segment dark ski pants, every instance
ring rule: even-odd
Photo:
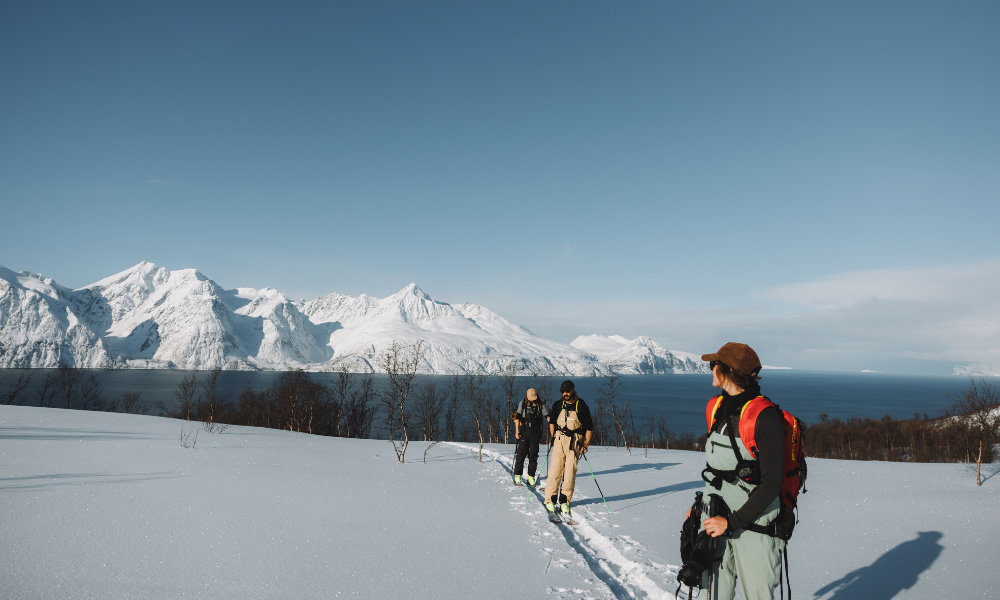
[[[522,475],[525,457],[528,457],[528,475],[534,477],[536,473],[537,465],[537,460],[539,453],[539,447],[541,436],[536,436],[526,435],[522,433],[522,438],[516,441],[515,463],[513,471],[514,475]]]

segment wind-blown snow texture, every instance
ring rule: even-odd
[[[648,454],[595,447],[587,454],[612,511],[609,515],[584,461],[580,467],[574,511],[578,527],[550,525],[536,496],[511,484],[511,446],[487,445],[483,464],[470,444],[437,444],[421,459],[427,443],[411,442],[406,464],[398,464],[388,441],[329,438],[239,426],[217,435],[201,432],[194,448],[181,448],[178,433],[197,424],[156,417],[0,405],[0,536],[0,597],[13,600],[80,598],[389,598],[441,599],[578,598],[617,600],[673,597],[679,560],[678,530],[695,491],[702,488],[703,453],[653,450]],[[811,459],[807,493],[800,497],[801,519],[788,550],[794,598],[887,600],[891,599],[995,598],[1000,579],[994,547],[1000,531],[998,466],[987,464],[985,485],[976,488],[974,471],[966,465],[859,462]]]
[[[18,274],[0,266],[0,368],[54,368],[62,362],[88,368],[148,368],[268,370],[301,369],[326,372],[346,365],[355,372],[379,372],[375,359],[394,342],[411,345],[423,340],[424,360],[419,372],[430,374],[459,374],[467,372],[498,374],[511,356],[518,360],[523,374],[601,376],[616,370],[624,374],[708,372],[692,355],[668,352],[647,338],[639,338],[603,362],[589,351],[542,338],[476,304],[451,305],[434,300],[413,283],[388,298],[334,294],[311,301],[292,301],[276,290],[244,288],[226,291],[194,269],[170,271],[147,262],[78,290],[70,290],[49,279],[23,271]]]

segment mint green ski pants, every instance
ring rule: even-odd
[[[721,557],[721,561],[714,563],[712,569],[703,573],[702,588],[698,600],[730,600],[734,598],[736,585],[738,580],[742,600],[772,600],[774,591],[779,586],[781,552],[785,546],[785,542],[777,538],[741,529],[730,538],[721,537],[717,557]]]

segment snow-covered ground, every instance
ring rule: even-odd
[[[575,527],[550,525],[537,498],[510,483],[510,446],[490,445],[482,464],[469,444],[437,444],[422,462],[426,442],[411,442],[406,464],[398,464],[388,441],[335,439],[240,426],[215,435],[200,431],[194,448],[181,448],[180,433],[194,424],[156,417],[0,406],[0,557],[0,597],[5,599],[112,598],[519,598],[673,598],[681,520],[700,484],[701,453],[657,450],[628,456],[623,449],[594,448],[588,456],[612,512],[608,514],[584,462],[578,480]],[[978,488],[969,466],[853,462],[813,459],[806,493],[801,498],[801,520],[789,548],[793,598],[993,598],[1000,583],[995,546],[1000,533],[998,466],[986,466],[986,483]]]

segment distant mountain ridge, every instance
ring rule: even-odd
[[[953,370],[954,375],[975,377],[980,376],[1000,377],[1000,363],[975,363],[966,365],[958,365]]]
[[[357,372],[379,372],[375,359],[394,342],[410,345],[423,340],[424,359],[419,371],[426,374],[499,373],[512,357],[519,361],[522,374],[602,376],[617,372],[624,374],[708,372],[706,367],[686,353],[669,352],[648,338],[626,339],[614,353],[596,353],[575,343],[568,345],[545,339],[481,306],[468,303],[455,306],[434,300],[413,283],[383,300],[364,294],[356,298],[336,293],[309,301],[292,300],[276,290],[245,288],[225,290],[195,269],[169,271],[144,261],[134,267],[75,291],[39,275],[0,268],[0,368],[54,368],[62,362],[88,368],[134,368],[258,370],[287,370],[332,371],[344,365]]]
[[[594,355],[616,373],[627,375],[654,374],[690,374],[694,373],[711,374],[708,363],[701,360],[699,355],[677,351],[669,351],[648,337],[642,336],[629,340],[621,336],[607,336],[592,335],[577,337],[570,345],[581,350],[589,352]]]

